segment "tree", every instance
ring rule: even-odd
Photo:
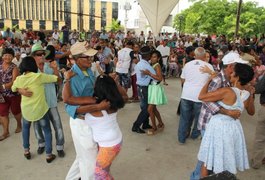
[[[197,33],[212,34],[225,34],[231,37],[235,33],[236,19],[237,5],[237,1],[219,0],[191,0],[195,3],[187,9],[178,14],[174,18],[173,25],[178,31],[180,25],[179,16],[183,16],[184,18],[182,25],[182,32],[193,34]],[[262,7],[257,7],[257,2],[246,2],[242,4],[240,24],[239,33],[242,36],[250,36],[255,35],[259,33],[263,33],[265,30],[265,9]]]
[[[112,20],[111,24],[106,27],[106,28],[108,31],[112,31],[116,32],[116,31],[124,29],[124,28],[120,23],[120,21],[116,19],[112,19]]]

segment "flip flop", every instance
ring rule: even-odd
[[[19,133],[23,130],[21,128],[16,128],[15,133]]]
[[[10,136],[9,132],[8,134],[0,136],[0,141],[2,141]]]
[[[163,130],[165,126],[164,124],[158,124],[157,128],[161,130]]]
[[[145,132],[147,132],[147,135],[151,136],[157,134],[158,133],[158,129],[149,129]]]

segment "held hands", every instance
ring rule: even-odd
[[[110,73],[109,76],[113,78],[113,80],[117,83],[115,84],[119,85],[119,76],[115,73]]]
[[[146,69],[147,70],[141,70],[141,71],[144,75],[148,75],[151,76],[151,75],[150,71]]]
[[[57,65],[56,61],[52,61],[50,64],[50,66],[52,69],[56,69],[57,70],[58,69],[58,65]]]
[[[100,109],[103,110],[108,110],[110,107],[110,102],[106,100],[104,100],[100,102],[99,105]]]
[[[75,77],[75,73],[71,70],[67,71],[64,73],[64,78],[68,80],[72,78],[74,75]]]
[[[218,75],[213,71],[206,65],[202,67],[200,67],[200,72],[209,74],[210,76],[209,81],[216,77]]]
[[[255,87],[253,87],[253,86],[249,84],[245,86],[245,90],[247,90],[252,96],[255,92]]]

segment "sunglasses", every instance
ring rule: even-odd
[[[36,53],[35,56],[44,56],[46,54],[44,53]]]
[[[95,58],[92,56],[80,56],[82,57],[78,57],[80,58],[89,60],[93,60]]]

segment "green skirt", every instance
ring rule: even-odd
[[[148,104],[158,105],[162,105],[167,104],[167,98],[164,91],[164,87],[160,84],[152,84],[148,86]]]

